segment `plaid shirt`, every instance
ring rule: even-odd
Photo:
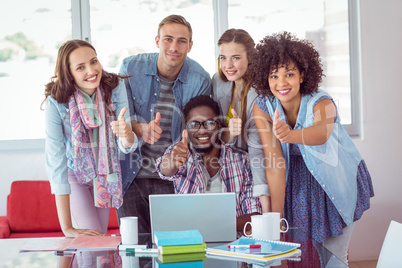
[[[261,205],[258,198],[253,197],[253,180],[249,162],[248,154],[240,149],[229,147],[222,142],[219,163],[221,167],[219,174],[222,185],[222,192],[236,192],[236,212],[237,216],[256,212],[262,213]],[[160,169],[161,162],[164,155],[171,153],[175,144],[167,148],[163,156],[159,157],[156,161],[156,168],[161,179],[173,181],[176,194],[201,193],[205,192],[206,186],[201,165],[202,161],[202,157],[193,148],[193,154],[188,149],[187,156],[187,160],[186,164],[180,167],[177,173],[170,177],[161,174]]]

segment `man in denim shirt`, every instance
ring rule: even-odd
[[[181,130],[184,129],[184,120],[181,112],[185,104],[196,95],[211,95],[211,80],[209,74],[196,62],[188,58],[187,53],[192,49],[192,30],[190,25],[181,15],[170,15],[161,21],[155,41],[160,53],[146,53],[132,56],[124,59],[120,72],[121,74],[130,76],[126,83],[132,126],[133,130],[139,139],[139,146],[137,150],[129,155],[125,155],[121,161],[123,180],[123,206],[118,209],[118,217],[135,216],[139,217],[138,228],[139,233],[150,233],[149,201],[148,194],[160,194],[175,193],[172,182],[160,180],[155,168],[155,160],[162,155],[168,146],[180,139]]]

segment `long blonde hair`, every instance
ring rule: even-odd
[[[233,29],[233,28],[225,31],[222,35],[218,41],[218,47],[225,43],[231,43],[231,42],[242,45],[244,46],[249,64],[246,72],[243,77],[243,87],[240,96],[240,117],[242,120],[242,136],[245,140],[245,131],[244,126],[246,122],[247,118],[247,96],[250,89],[251,85],[249,77],[249,72],[251,61],[255,52],[255,45],[254,41],[247,31],[240,29]],[[220,67],[220,60],[218,56],[218,74],[222,81],[228,82],[228,80]],[[233,96],[233,90],[232,93]]]

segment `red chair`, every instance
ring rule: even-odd
[[[54,195],[51,194],[49,181],[14,181],[11,186],[10,193],[7,198],[7,216],[0,216],[0,238],[16,238],[39,237],[61,237],[65,235],[62,233],[58,218]],[[116,209],[112,208],[109,219],[108,234],[120,234],[119,230]]]

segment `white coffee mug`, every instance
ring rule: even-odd
[[[135,245],[133,244],[138,244],[138,217],[124,217],[120,218],[120,232],[121,236],[122,244],[130,244]]]
[[[243,232],[245,236],[254,238],[255,239],[259,239],[266,240],[268,236],[268,232],[267,221],[266,217],[262,215],[255,215],[251,216],[251,222],[247,222],[244,226]],[[246,228],[248,224],[250,224],[252,229],[251,228],[252,234],[247,236],[246,232]]]
[[[280,218],[280,213],[278,212],[268,212],[263,214],[262,216],[268,219],[265,221],[268,227],[268,236],[267,234],[268,240],[279,240],[280,238],[280,233],[284,233],[288,231],[289,227],[287,220],[284,218]],[[286,228],[285,230],[281,230],[282,222],[286,223]]]

